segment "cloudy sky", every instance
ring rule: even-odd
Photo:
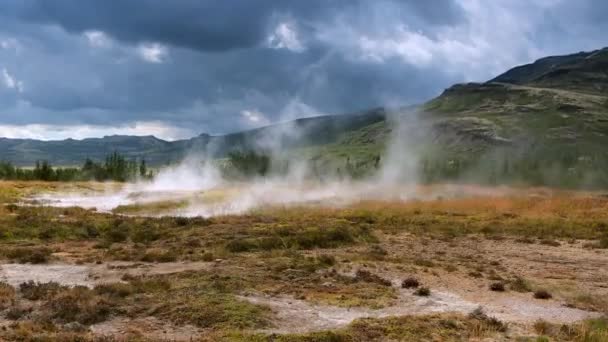
[[[419,103],[439,94],[443,89],[456,82],[486,80],[515,65],[525,63],[546,55],[563,54],[608,46],[608,0],[595,0],[228,0],[0,0],[0,136],[51,139],[119,134],[154,135],[170,140],[205,133],[220,134],[306,116],[350,112],[383,105],[394,106]]]

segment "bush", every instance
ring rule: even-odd
[[[429,288],[425,287],[419,287],[414,293],[414,295],[418,296],[422,296],[425,297],[430,296],[431,292]]]
[[[67,288],[55,282],[42,283],[31,281],[19,284],[19,290],[22,296],[26,299],[35,301],[40,300],[45,300],[50,298],[61,291]]]
[[[317,260],[319,264],[327,266],[331,266],[335,265],[336,261],[335,257],[330,255],[322,254],[317,256]]]
[[[15,298],[15,289],[9,284],[4,282],[0,282],[0,310],[2,310],[14,304]]]
[[[148,225],[142,226],[136,228],[131,231],[130,236],[131,240],[136,243],[149,243],[158,240],[161,236],[160,232],[152,226]],[[123,237],[116,237],[120,239]],[[112,241],[115,242],[121,242],[119,241]]]
[[[390,281],[370,272],[366,270],[357,270],[355,278],[356,280],[371,283],[375,283],[384,286],[392,286],[392,285],[391,281]]]
[[[481,272],[477,271],[472,271],[468,273],[468,275],[474,278],[482,278],[483,276],[483,274]]]
[[[605,233],[600,239],[598,245],[599,248],[604,249],[608,249],[608,233]]]
[[[552,296],[548,291],[543,289],[538,289],[540,290],[535,291],[533,296],[537,299],[551,299],[552,297]]]
[[[209,252],[207,252],[202,255],[202,260],[206,262],[210,262],[214,260],[215,259],[213,254]]]
[[[97,285],[94,289],[97,294],[103,295],[107,295],[111,297],[115,297],[122,298],[126,297],[134,293],[134,288],[131,284],[127,283],[112,283],[110,284],[105,284]]]
[[[18,320],[22,318],[32,312],[32,307],[27,306],[17,305],[18,306],[13,306],[7,310],[5,314],[6,318],[10,319],[11,320]]]
[[[401,287],[409,289],[410,288],[418,288],[420,284],[419,285],[419,281],[415,278],[411,277],[409,277],[402,281]]]
[[[357,239],[372,240],[374,239],[369,230],[362,227],[338,227],[324,228],[313,227],[304,229],[290,229],[286,228],[273,230],[266,236],[251,238],[241,238],[229,241],[226,245],[226,249],[231,252],[236,253],[260,250],[266,251],[278,249],[304,249],[327,248],[333,248],[354,243]]]
[[[383,260],[388,254],[388,252],[383,248],[379,245],[375,244],[371,246],[370,247],[368,253],[371,258],[377,260]]]
[[[491,291],[499,292],[503,292],[505,291],[505,287],[504,283],[500,282],[496,282],[489,285],[491,286],[489,287]]]
[[[52,253],[51,249],[44,247],[19,247],[15,248],[12,248],[5,251],[4,255],[8,258],[19,263],[25,263],[40,264],[48,262]]]
[[[502,322],[496,318],[488,316],[484,311],[482,307],[479,307],[469,314],[470,318],[477,320],[483,323],[493,329],[500,332],[505,332],[507,329],[507,325]]]
[[[111,243],[118,243],[126,241],[129,236],[130,228],[129,223],[121,218],[116,218],[110,224],[105,231],[104,236],[105,240]]]
[[[179,226],[186,226],[190,223],[190,219],[186,217],[175,217],[174,219],[174,223]]]
[[[558,242],[558,241],[546,239],[544,239],[540,241],[540,244],[554,247],[558,247],[562,245]]]
[[[538,320],[534,323],[533,327],[536,333],[540,335],[547,335],[551,333],[553,329],[553,326],[548,322],[541,319],[542,320]]]
[[[236,239],[228,242],[226,246],[226,249],[231,252],[236,253],[245,252],[256,249],[257,247],[253,240],[251,239]]]
[[[510,282],[510,286],[511,290],[518,292],[530,292],[531,288],[528,282],[524,279],[520,277],[516,277],[515,279]]]
[[[82,286],[78,286],[65,290],[59,293],[49,300],[44,306],[48,311],[49,317],[63,323],[76,322],[87,325],[98,323],[106,320],[113,311],[115,304],[110,301],[106,296],[98,296],[94,291]]]
[[[148,251],[141,257],[141,261],[148,262],[158,262],[162,263],[167,262],[173,262],[177,260],[177,254],[173,251],[165,251],[151,250],[153,251]]]

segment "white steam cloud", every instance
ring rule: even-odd
[[[391,117],[388,121],[393,128],[393,135],[384,158],[375,174],[361,180],[354,180],[335,173],[331,166],[321,170],[310,160],[286,152],[283,145],[286,138],[293,139],[307,133],[295,124],[282,124],[269,135],[252,142],[253,146],[261,147],[271,155],[271,159],[280,165],[271,165],[275,169],[284,164],[282,171],[241,181],[225,178],[220,170],[221,162],[207,158],[204,152],[194,152],[180,164],[161,169],[153,180],[145,180],[124,186],[120,191],[110,187],[102,193],[42,196],[39,200],[57,206],[80,206],[109,211],[121,206],[140,205],[162,202],[174,202],[180,204],[163,211],[145,212],[144,215],[199,216],[212,216],[243,213],[258,207],[283,205],[321,205],[340,206],[363,200],[383,199],[400,200],[410,199],[414,196],[412,184],[417,180],[416,167],[418,158],[414,155],[408,140],[410,128],[414,123],[415,116],[402,114]]]

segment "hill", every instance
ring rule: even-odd
[[[484,83],[457,84],[447,89],[438,97],[420,106],[388,111],[381,108],[350,114],[315,117],[277,124],[253,130],[220,136],[201,135],[192,139],[169,142],[152,137],[113,136],[95,139],[51,141],[0,139],[0,160],[8,160],[20,165],[31,165],[37,160],[45,159],[56,165],[77,165],[87,157],[98,160],[116,150],[130,158],[145,158],[152,166],[178,161],[189,153],[203,153],[218,158],[235,149],[259,149],[285,152],[329,169],[352,168],[358,174],[365,174],[376,168],[396,127],[404,128],[406,140],[395,142],[402,145],[401,154],[415,156],[426,180],[467,179],[487,181],[531,182],[536,184],[608,186],[608,177],[604,171],[608,166],[608,83],[608,47],[597,51],[542,58],[533,63],[516,67]]]
[[[514,68],[485,83],[458,84],[446,89],[440,96],[414,109],[414,114],[398,113],[409,126],[409,134],[415,137],[403,143],[403,151],[417,156],[420,160],[422,177],[429,181],[450,179],[495,182],[529,183],[559,186],[608,186],[608,152],[605,147],[608,143],[608,48],[591,52],[544,58],[530,64]],[[330,154],[338,155],[344,151],[364,150],[371,145],[381,149],[396,125],[383,121],[349,133],[340,143],[325,147],[323,156]]]

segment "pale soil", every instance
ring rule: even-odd
[[[425,244],[420,243],[419,238],[408,236],[395,237],[391,235],[390,241],[382,244],[392,257],[411,258],[421,257],[435,262],[438,266],[428,268],[418,267],[415,274],[430,288],[444,288],[464,298],[485,305],[495,305],[500,308],[503,302],[509,305],[519,302],[531,307],[537,305],[544,306],[548,302],[531,299],[530,293],[519,293],[512,291],[501,293],[489,291],[487,286],[497,280],[488,279],[492,271],[507,281],[517,276],[529,280],[533,289],[540,288],[549,290],[555,298],[549,302],[556,302],[563,305],[567,299],[582,294],[592,295],[598,299],[608,299],[608,250],[589,249],[583,247],[583,242],[568,243],[562,240],[559,247],[536,244],[517,243],[511,240],[499,240],[462,238],[449,242],[433,240]],[[399,278],[408,274],[393,268],[390,262],[387,266],[388,278]],[[519,314],[512,316],[501,314],[512,320],[517,320],[519,316],[526,317],[525,311],[516,310]],[[484,278],[474,278],[468,273],[481,269]],[[557,322],[569,321],[567,317],[557,314],[553,318]],[[445,269],[445,265],[457,267],[456,271],[449,272]],[[608,312],[607,306],[603,311]]]
[[[188,271],[198,271],[210,269],[213,263],[205,262],[174,262],[164,263],[122,262],[109,262],[109,263],[86,265],[60,264],[37,265],[25,264],[4,264],[0,265],[0,280],[6,282],[13,286],[18,287],[22,283],[30,281],[38,282],[42,283],[53,282],[68,286],[74,286],[78,285],[83,286],[92,287],[98,284],[121,282],[124,276],[159,275],[177,273]]]
[[[368,246],[323,251],[342,261],[336,268],[340,273],[352,276],[357,269],[367,269],[391,281],[399,294],[398,298],[387,307],[379,309],[356,307],[348,308],[312,303],[287,296],[270,297],[257,293],[240,296],[243,300],[270,307],[276,314],[275,326],[265,332],[286,333],[317,331],[344,327],[356,319],[366,317],[381,317],[454,312],[466,314],[481,306],[487,314],[508,323],[517,331],[530,332],[535,321],[542,320],[554,323],[571,323],[600,315],[602,313],[565,306],[578,294],[590,294],[595,298],[608,298],[608,251],[583,248],[583,242],[566,243],[562,241],[559,247],[520,243],[509,240],[498,241],[481,238],[460,238],[450,241],[432,240],[404,234],[380,236],[380,245],[388,252],[384,260],[361,260]],[[55,281],[61,284],[92,286],[102,283],[120,282],[125,275],[131,276],[169,274],[190,271],[211,271],[220,266],[215,262],[178,262],[166,263],[110,262],[109,263],[76,265],[72,264],[30,265],[6,264],[0,266],[0,278],[14,286],[29,280],[41,282]],[[94,326],[91,330],[101,334],[120,335],[126,332],[143,334],[148,337],[187,340],[198,332],[194,327],[177,327],[153,318],[130,319],[119,317]],[[547,288],[555,298],[548,300],[534,299],[531,292],[520,293],[510,290],[507,280],[517,276],[522,277],[530,282],[533,288]],[[413,290],[400,289],[400,281],[412,275],[431,290],[431,297],[418,297],[413,295]],[[502,277],[507,284],[507,292],[489,291],[490,275]],[[414,259],[430,260],[433,264],[429,266],[416,266]],[[480,270],[484,277],[476,278],[468,273]],[[69,252],[63,255],[69,261]]]
[[[64,285],[73,286],[77,285],[88,286],[94,285],[89,276],[89,267],[85,266],[63,264],[51,265],[10,264],[0,265],[0,280],[7,283],[17,288],[21,283],[32,281],[42,283],[55,282]]]
[[[388,252],[385,259],[379,261],[357,260],[366,253],[366,247],[351,248],[345,251],[331,251],[341,260],[355,260],[351,263],[344,263],[338,267],[340,273],[353,276],[356,269],[364,268],[392,281],[394,287],[399,288],[399,298],[388,307],[376,310],[365,308],[345,308],[311,303],[286,296],[272,297],[256,294],[241,297],[249,302],[270,306],[278,316],[275,326],[270,332],[304,332],[340,328],[359,318],[413,315],[447,312],[468,313],[481,306],[487,314],[508,323],[517,330],[530,332],[534,323],[540,320],[556,323],[572,323],[605,314],[608,310],[600,301],[608,298],[608,251],[583,248],[583,242],[566,243],[562,241],[559,247],[519,243],[509,240],[496,241],[487,239],[463,238],[452,241],[429,240],[424,242],[418,237],[408,235],[394,236],[382,236],[380,245]],[[516,276],[522,277],[530,283],[532,290],[539,288],[548,289],[554,298],[548,300],[534,299],[532,292],[520,293],[509,289],[508,281]],[[418,297],[413,295],[411,290],[400,289],[401,280],[413,275],[431,290],[431,297]],[[489,291],[489,285],[498,281],[489,279],[491,275],[499,275],[508,288],[506,292]],[[573,299],[582,294],[591,295],[597,302],[591,304],[601,308],[599,312],[584,306],[590,303],[578,303]],[[433,261],[434,266],[412,266],[412,260],[417,258]],[[469,273],[483,268],[483,278],[472,277]],[[457,268],[448,270],[446,264]]]
[[[275,327],[265,331],[275,333],[288,333],[295,332],[299,333],[324,330],[330,330],[343,327],[360,318],[372,317],[377,318],[393,316],[416,315],[421,315],[433,313],[452,312],[469,313],[478,307],[475,303],[465,301],[449,292],[434,292],[430,297],[417,297],[403,290],[396,304],[387,308],[377,310],[366,308],[345,308],[326,305],[312,304],[308,302],[287,297],[270,297],[258,295],[243,296],[241,298],[252,303],[269,306],[278,315]]]

